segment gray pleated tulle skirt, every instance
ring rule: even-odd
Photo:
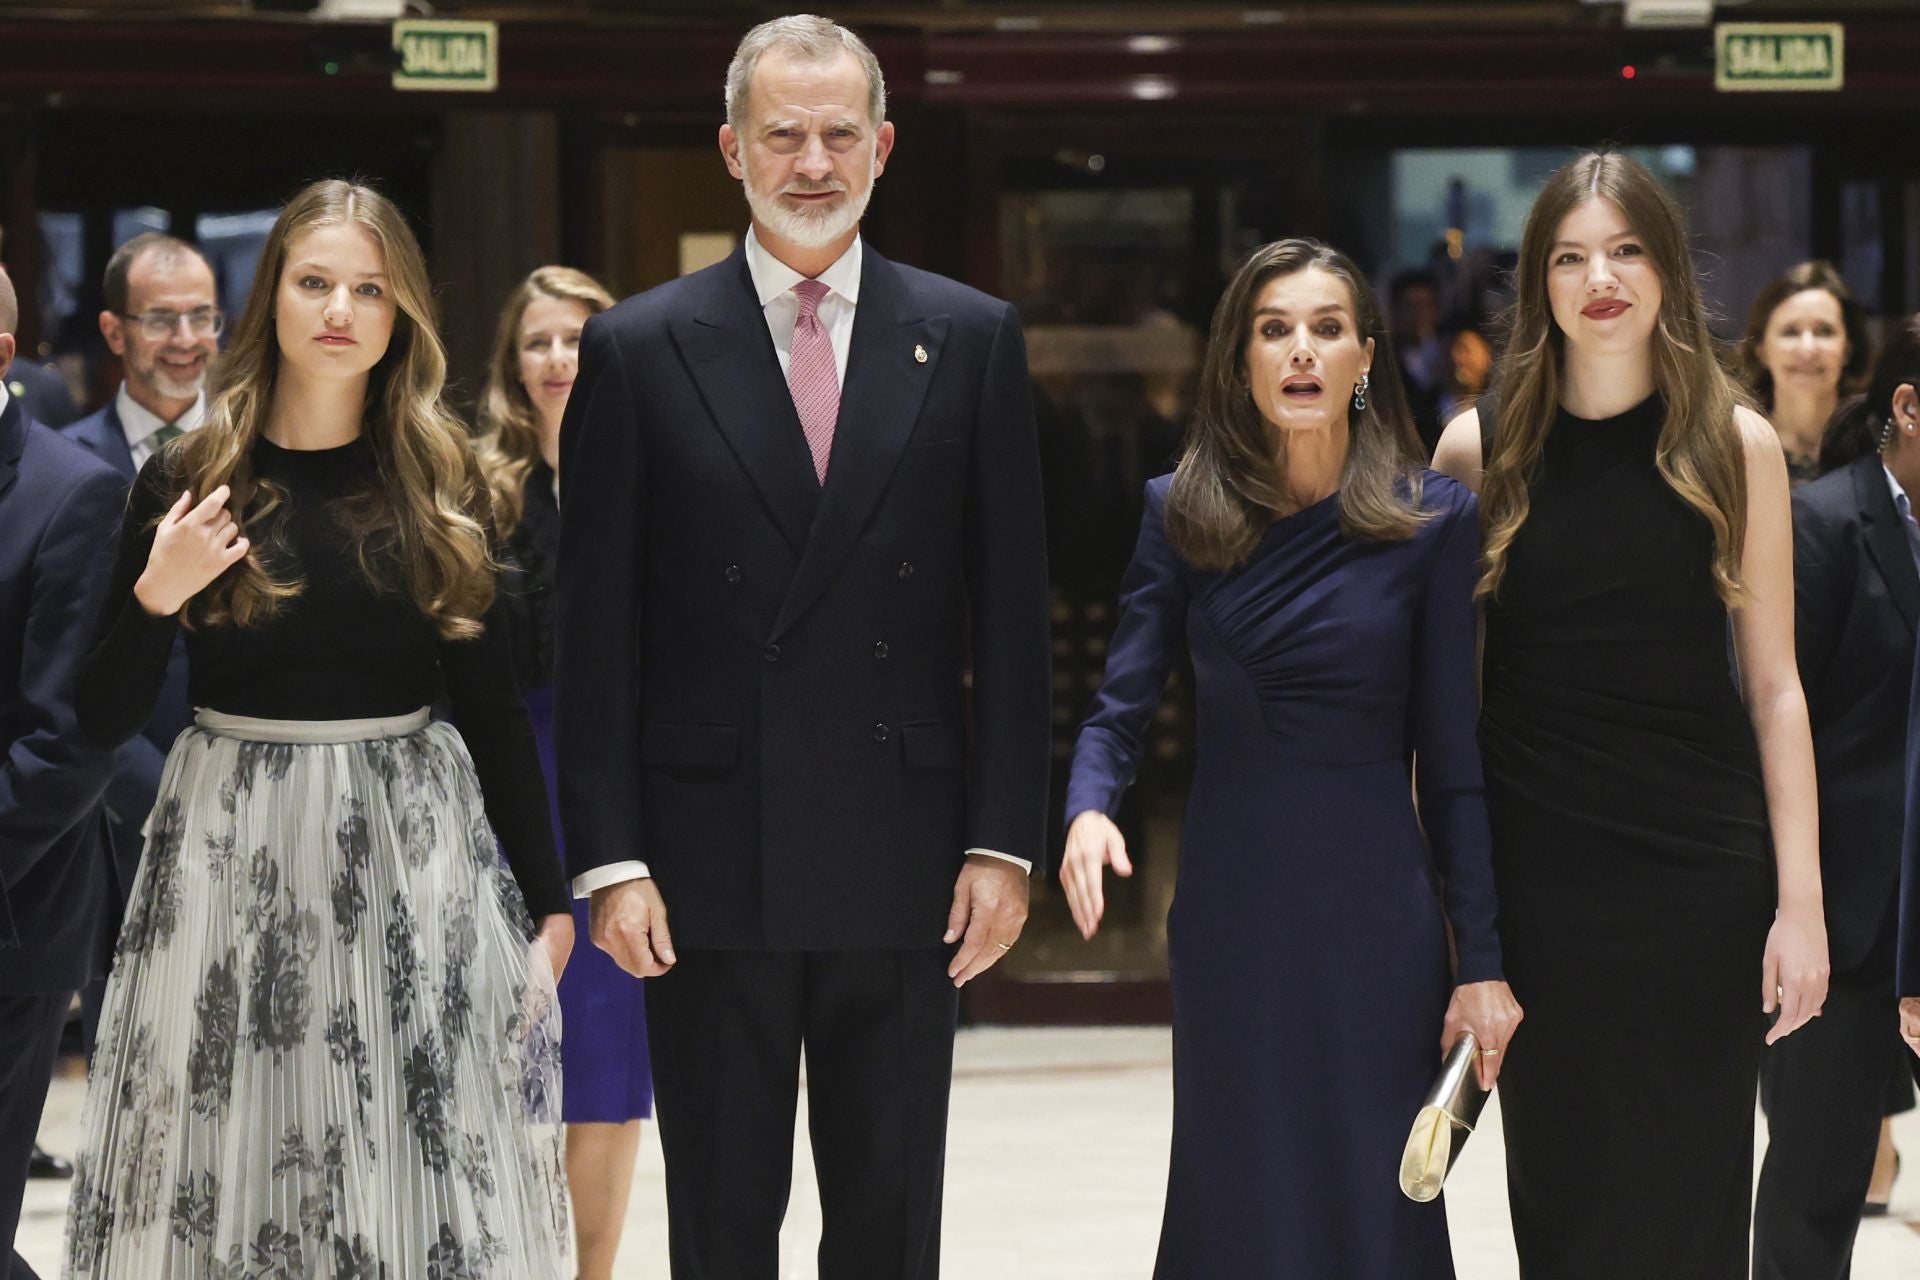
[[[560,1140],[559,1013],[549,964],[527,941],[531,925],[520,892],[501,862],[466,749],[454,728],[417,715],[353,722],[259,721],[202,711],[170,752],[107,990],[69,1216],[66,1275],[137,1280],[556,1280],[573,1274]]]

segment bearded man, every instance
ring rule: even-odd
[[[937,1276],[942,1173],[957,989],[1007,954],[1025,923],[1031,865],[1042,858],[1049,745],[1048,597],[1036,438],[1023,339],[1014,309],[955,282],[890,262],[860,240],[859,222],[895,141],[877,59],[852,31],[805,14],[764,23],[745,36],[729,69],[720,151],[745,190],[752,230],[729,260],[631,299],[588,321],[562,435],[557,722],[562,818],[575,893],[591,896],[592,940],[648,984],[648,1018],[667,1178],[672,1274],[679,1280],[777,1277],[802,1054],[823,1220],[818,1273],[826,1280]]]

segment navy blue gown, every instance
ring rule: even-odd
[[[1413,1204],[1397,1189],[1398,1162],[1410,1124],[1438,1068],[1442,1022],[1451,991],[1447,922],[1457,938],[1459,983],[1500,978],[1501,963],[1476,727],[1476,614],[1472,596],[1480,547],[1476,497],[1447,477],[1425,472],[1422,505],[1433,516],[1410,541],[1362,543],[1342,535],[1336,495],[1273,523],[1247,564],[1225,574],[1194,570],[1175,553],[1163,529],[1169,476],[1151,480],[1139,543],[1122,588],[1120,617],[1102,686],[1075,750],[1066,813],[1114,812],[1139,763],[1147,725],[1180,652],[1191,654],[1197,685],[1196,772],[1188,803],[1168,938],[1174,1010],[1174,1125],[1167,1201],[1155,1274],[1160,1280],[1430,1280],[1454,1276],[1443,1203]]]

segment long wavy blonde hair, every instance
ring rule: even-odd
[[[1716,544],[1711,569],[1718,594],[1730,608],[1741,600],[1741,555],[1748,515],[1744,452],[1733,410],[1746,399],[1718,359],[1699,282],[1692,267],[1684,213],[1653,174],[1628,155],[1589,151],[1564,166],[1549,178],[1529,214],[1522,239],[1507,350],[1499,376],[1492,449],[1485,465],[1480,504],[1486,535],[1478,597],[1496,594],[1511,545],[1531,510],[1529,489],[1560,403],[1565,370],[1565,336],[1553,319],[1547,286],[1552,246],[1564,217],[1589,199],[1605,199],[1617,206],[1642,244],[1661,282],[1662,300],[1651,339],[1654,380],[1665,406],[1665,420],[1656,447],[1656,465],[1669,486],[1710,524]]]
[[[494,593],[497,568],[490,554],[486,487],[465,429],[441,400],[447,360],[434,323],[429,277],[423,253],[402,214],[388,199],[362,183],[325,179],[302,190],[288,202],[268,234],[246,308],[215,378],[205,424],[175,444],[170,479],[200,495],[226,483],[232,490],[229,506],[254,549],[200,594],[189,611],[194,622],[246,626],[265,620],[302,592],[305,582],[274,567],[285,562],[276,513],[288,495],[255,475],[250,456],[268,417],[280,360],[276,315],[278,289],[294,242],[317,227],[356,226],[379,246],[396,312],[390,343],[370,375],[362,427],[377,460],[376,487],[341,504],[336,514],[371,584],[402,589],[448,640],[476,636]]]
[[[574,302],[584,306],[591,316],[614,306],[612,295],[590,275],[570,267],[551,265],[537,268],[514,289],[501,314],[489,364],[488,379],[480,411],[478,452],[491,491],[492,505],[501,538],[510,535],[523,515],[525,478],[541,455],[537,414],[519,374],[519,328],[526,309],[537,297]]]

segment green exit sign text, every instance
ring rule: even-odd
[[[497,88],[499,40],[497,24],[490,21],[404,20],[393,23],[393,45],[399,60],[391,82],[395,90],[466,91],[489,92]]]
[[[1715,26],[1716,88],[1729,91],[1840,90],[1844,81],[1844,25],[1836,23],[1725,23]]]

